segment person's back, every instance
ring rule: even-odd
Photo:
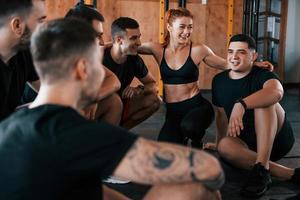
[[[0,125],[1,138],[0,155],[0,161],[1,165],[0,169],[0,199],[101,199],[101,180],[111,174],[114,167],[121,157],[120,152],[128,148],[128,144],[132,144],[135,140],[136,136],[127,134],[122,130],[118,128],[114,128],[104,123],[99,123],[87,120],[82,117],[73,109],[69,107],[54,105],[44,105],[31,109],[25,108],[3,121]],[[110,136],[113,131],[115,138],[122,138],[126,140],[116,140]],[[105,153],[110,151],[109,158]],[[103,130],[101,133],[94,130]]]

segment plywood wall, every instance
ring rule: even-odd
[[[218,55],[225,57],[226,49],[227,17],[227,0],[207,0],[207,4],[201,4],[202,1],[198,0],[187,0],[187,8],[194,14],[194,30],[192,38],[194,43],[203,43],[207,45]],[[134,18],[139,22],[142,35],[142,42],[151,41],[159,42],[159,0],[98,0],[98,10],[105,16],[104,31],[105,35],[104,39],[109,42],[110,38],[110,25],[113,20],[121,16],[126,16]],[[51,19],[64,16],[68,9],[77,3],[77,0],[47,0],[48,14],[48,18]],[[199,84],[202,89],[211,89],[211,80],[218,71],[209,67],[204,64],[201,65]],[[239,0],[234,0],[234,24],[233,33],[240,33],[242,29],[243,1]],[[154,60],[151,56],[143,56],[144,60],[151,71],[158,80],[159,74],[158,67]],[[178,5],[177,1],[171,1],[169,7],[174,9]]]

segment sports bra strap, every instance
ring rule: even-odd
[[[189,56],[191,56],[192,46],[192,41],[190,45]]]

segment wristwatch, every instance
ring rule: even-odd
[[[235,101],[237,102],[234,103],[241,103],[241,105],[245,108],[243,109],[247,110],[247,105],[243,99],[241,98]]]

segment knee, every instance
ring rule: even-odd
[[[186,137],[191,139],[194,140],[201,140],[205,134],[205,130],[207,130],[199,125],[199,123],[200,123],[197,118],[191,118],[187,119],[183,119],[180,124],[181,131],[184,138]]]
[[[255,108],[254,111],[256,117],[259,116],[266,115],[275,114],[276,112],[276,107],[275,105],[277,104],[274,104],[266,107],[260,108]]]
[[[217,149],[220,156],[228,160],[232,160],[231,159],[233,156],[233,151],[231,147],[232,146],[232,142],[230,138],[229,137],[225,137],[223,138],[222,138],[218,144]]]
[[[114,111],[117,111],[122,112],[123,108],[123,103],[121,99],[118,94],[114,93],[115,94],[112,94],[109,100],[111,102],[110,104],[113,108]]]
[[[156,95],[158,94],[152,93],[148,95],[147,94],[146,99],[144,105],[144,107],[151,107],[151,109],[154,113],[155,112],[160,108],[160,102],[161,104],[160,98]]]
[[[184,199],[194,199],[203,200],[207,199],[214,200],[220,200],[220,196],[219,191],[216,191],[208,189],[208,188],[201,184],[197,184],[193,183],[195,184],[188,184],[181,186],[180,185],[181,189],[179,191],[185,190],[186,194]]]
[[[214,119],[214,114],[213,109],[211,109],[207,107],[200,107],[193,110],[186,115],[183,119],[180,125],[181,126],[181,130],[184,136],[193,139],[197,140],[202,139],[205,133],[205,131],[210,125]]]

